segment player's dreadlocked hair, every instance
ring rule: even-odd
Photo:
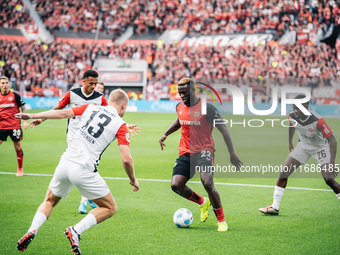
[[[181,86],[188,85],[192,88],[194,88],[194,83],[190,78],[186,77],[184,78],[183,78],[178,82],[178,86]]]

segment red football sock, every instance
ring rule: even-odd
[[[192,196],[187,199],[191,201],[192,201],[200,205],[204,203],[204,197],[200,196],[200,195],[193,191],[192,195],[190,195]]]
[[[22,169],[23,165],[23,151],[21,150],[16,152],[17,154],[18,169]]]
[[[218,208],[220,209],[213,209],[218,220],[218,222],[225,222],[224,212],[223,211],[223,207]]]

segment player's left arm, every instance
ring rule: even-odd
[[[323,118],[320,118],[317,123],[317,130],[322,133],[323,137],[327,139],[329,143],[330,147],[330,162],[331,164],[335,164],[335,160],[337,148],[337,142],[334,136],[332,131],[326,122]]]
[[[235,166],[238,171],[243,164],[235,153],[231,137],[229,132],[225,124],[223,122],[220,124],[216,123],[218,124],[215,125],[223,137],[229,152],[230,158],[230,162]],[[214,123],[214,120],[218,119],[222,119],[222,118],[215,107],[210,104],[207,104],[207,113],[206,118],[209,123]]]
[[[331,135],[327,138],[327,139],[329,143],[330,147],[330,163],[334,165],[335,167],[335,161],[337,149],[337,142],[333,134]]]
[[[126,126],[128,131],[132,136],[132,138],[135,134],[137,137],[139,133],[140,135],[141,131],[140,132],[141,128],[136,126],[138,125],[136,124],[127,124]]]

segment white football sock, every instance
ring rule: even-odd
[[[81,202],[85,203],[86,204],[88,200],[86,197],[82,196],[82,198]]]
[[[277,210],[279,210],[280,203],[285,190],[285,188],[282,188],[278,186],[275,186],[274,194],[273,198],[273,202],[272,207]]]
[[[46,215],[44,213],[40,212],[36,212],[36,213],[33,219],[30,227],[28,231],[29,232],[33,232],[37,233],[38,230],[43,224],[47,219]]]
[[[340,193],[336,194],[336,195],[340,201]]]
[[[90,213],[85,217],[78,223],[73,227],[76,232],[80,235],[85,231],[97,224],[97,221],[94,215]]]

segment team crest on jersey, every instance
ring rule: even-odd
[[[179,111],[180,116],[182,113],[182,111]]]
[[[314,129],[310,128],[309,127],[308,131],[310,134],[314,134]]]
[[[13,100],[13,97],[8,97],[8,100],[11,101]]]
[[[195,117],[199,117],[200,116],[200,112],[196,111],[195,110],[194,115]]]

